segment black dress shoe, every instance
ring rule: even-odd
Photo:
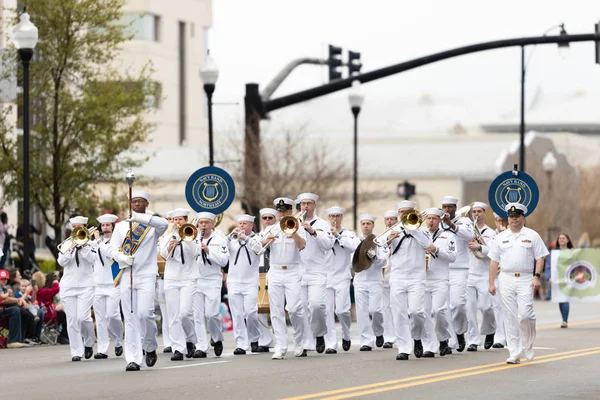
[[[396,360],[407,360],[409,359],[409,355],[405,353],[401,353],[396,356]]]
[[[258,348],[259,348],[258,342],[251,342],[251,352],[255,353],[258,352]]]
[[[434,358],[435,356],[435,354],[434,353],[429,351],[425,351],[422,356],[424,358]]]
[[[210,342],[211,347],[214,347],[215,345],[215,343],[213,339],[211,337]]]
[[[126,371],[140,371],[140,365],[137,364],[133,362],[130,362],[126,367]]]
[[[93,347],[85,347],[84,355],[85,359],[90,359],[93,355]]]
[[[303,349],[303,352],[298,356],[295,357],[307,357],[307,350],[305,349]]]
[[[316,337],[316,352],[320,354],[324,352],[325,350],[325,341],[323,336],[318,336],[320,337]]]
[[[58,336],[57,341],[57,343],[62,345],[66,345],[70,344],[68,337],[64,336]]]
[[[123,347],[121,346],[117,346],[119,347],[115,347],[115,354],[117,357],[122,355],[123,353]]]
[[[478,350],[478,346],[474,344],[472,344],[468,346],[467,351],[470,352],[476,352]]]
[[[175,351],[171,357],[171,361],[182,361],[184,358],[183,354],[180,352],[179,351]]]
[[[337,354],[337,350],[333,349],[326,349],[325,354]]]
[[[439,352],[440,356],[444,356],[448,354],[451,354],[451,350],[449,346],[447,341],[440,341]]]
[[[246,350],[240,348],[236,348],[233,352],[234,355],[244,355],[246,354]]]
[[[166,346],[163,350],[163,353],[172,353],[172,349],[169,345],[167,348]]]
[[[81,357],[77,356],[73,356],[75,357],[72,357],[72,361],[74,362],[81,361]]]
[[[503,347],[505,346],[500,343],[494,343],[492,347],[495,348],[505,348]]]
[[[94,355],[94,359],[106,359],[109,357],[105,354],[101,353],[97,353]]]
[[[269,353],[270,351],[269,347],[267,346],[258,346],[257,352],[261,353],[265,352],[263,353]]]
[[[466,345],[464,334],[458,334],[457,337],[458,346],[457,349],[458,352],[462,352],[464,349]]]
[[[342,339],[342,348],[344,351],[348,351],[350,349],[351,345],[351,340],[348,340]]]
[[[370,351],[373,349],[370,346],[364,345],[360,347],[360,351]]]
[[[186,358],[192,358],[194,354],[195,350],[195,346],[194,343],[190,342],[186,342],[186,350],[187,348]]]
[[[214,352],[217,357],[221,356],[221,355],[223,351],[223,346],[222,341],[218,341],[214,343]]]
[[[207,356],[208,355],[204,352],[200,350],[196,350],[193,355],[193,358],[206,358]]]
[[[145,358],[146,364],[148,367],[152,367],[156,364],[157,360],[157,356],[156,351],[152,351],[150,352],[146,352],[146,356]]]
[[[380,348],[382,347],[384,343],[384,339],[383,335],[381,335],[376,337],[376,347]]]
[[[393,343],[389,342],[385,342],[382,347],[388,349],[393,348]]]
[[[488,334],[490,335],[486,335],[484,343],[484,349],[490,349],[494,343],[494,334]]]
[[[420,340],[414,340],[414,353],[417,358],[421,358],[423,355],[423,350],[422,341]]]

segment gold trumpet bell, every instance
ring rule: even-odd
[[[72,240],[75,245],[80,246],[88,242],[90,238],[90,232],[85,227],[81,226],[79,226],[74,229],[71,236]]]
[[[182,241],[186,242],[190,242],[196,239],[197,235],[198,235],[198,231],[197,227],[193,224],[189,223],[186,223],[181,226],[178,231],[180,237]]]
[[[300,223],[299,222],[294,216],[286,216],[281,219],[280,223],[280,227],[282,232],[287,235],[291,235],[296,232],[298,231]]]
[[[403,213],[401,217],[401,221],[403,226],[406,230],[416,230],[420,227],[424,220],[423,216],[419,211],[414,210]]]

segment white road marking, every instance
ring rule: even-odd
[[[202,366],[217,364],[228,363],[232,362],[230,361],[214,361],[216,362],[201,363],[197,363],[185,365],[181,365],[175,366],[158,368],[161,370],[164,370],[175,369],[191,367]]]

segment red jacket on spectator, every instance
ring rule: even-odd
[[[37,300],[40,305],[40,307],[44,306],[46,307],[45,320],[47,321],[56,318],[56,311],[53,305],[53,300],[56,295],[60,290],[58,281],[54,281],[51,288],[39,287],[37,294]]]

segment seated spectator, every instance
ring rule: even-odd
[[[18,299],[12,296],[12,290],[7,286],[9,275],[8,271],[4,270],[0,270],[0,317],[7,317],[8,319],[9,335],[7,347],[10,348],[20,348],[25,346],[21,341],[21,311],[20,307],[24,304],[24,299]]]
[[[54,303],[55,296],[57,296],[60,290],[59,282],[56,273],[52,272],[45,275],[41,272],[35,272],[33,278],[39,286],[37,294],[37,300],[44,313],[44,322],[56,321],[60,333],[57,339],[58,344],[69,344],[66,320],[66,315],[62,309],[62,306]]]

